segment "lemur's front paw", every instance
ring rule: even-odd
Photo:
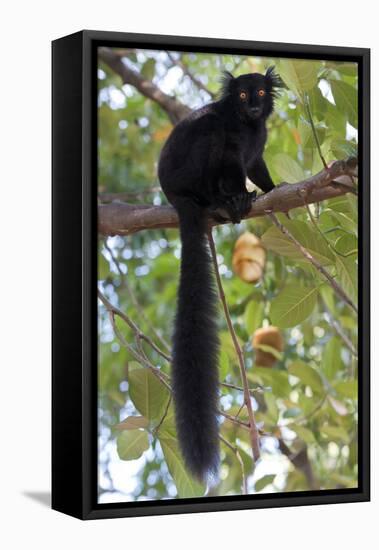
[[[233,223],[240,223],[242,218],[250,211],[251,206],[252,202],[256,200],[257,196],[257,191],[250,192],[244,192],[237,195],[232,196],[229,200],[226,207],[229,214],[230,218]]]

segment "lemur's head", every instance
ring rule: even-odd
[[[282,86],[282,82],[280,78],[274,71],[274,67],[269,67],[265,74],[256,73],[246,74],[235,78],[228,72],[224,72],[222,80],[221,98],[228,98],[236,109],[238,113],[243,119],[253,121],[263,117],[266,118],[272,113],[274,105],[274,100],[277,94],[277,89]]]

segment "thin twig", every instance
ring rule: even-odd
[[[334,317],[324,300],[322,300],[325,311],[329,322],[343,341],[348,349],[350,350],[353,356],[358,357],[358,352],[354,345],[349,338],[345,333],[339,323]]]
[[[327,169],[327,164],[321,150],[321,148],[317,134],[314,124],[312,115],[310,110],[309,103],[309,99],[308,94],[305,94],[304,100],[305,98],[305,104],[308,117],[311,127],[313,135],[315,140],[319,155],[325,169]]]
[[[241,468],[242,478],[242,494],[248,494],[247,489],[247,481],[246,477],[244,464],[241,456],[237,447],[235,447],[231,444],[220,434],[219,437],[222,442],[234,453],[239,463]]]
[[[250,428],[250,426],[248,422],[245,422],[240,420],[235,416],[230,415],[224,411],[220,410],[218,410],[218,413],[223,416],[227,419],[243,428],[248,429]]]
[[[165,353],[145,334],[141,330],[127,314],[111,304],[99,290],[98,292],[99,296],[108,310],[112,310],[114,314],[118,315],[131,329],[138,340],[143,340],[149,344],[152,348],[156,352],[167,361],[170,363],[171,361],[171,357]],[[103,301],[106,300],[107,304]]]
[[[106,249],[110,255],[112,260],[116,266],[116,268],[120,276],[122,286],[125,287],[129,295],[131,301],[141,319],[154,334],[155,336],[166,349],[170,354],[171,352],[170,347],[166,341],[160,335],[145,314],[132,289],[125,275],[122,271],[118,260],[115,256],[110,246],[108,245],[107,240],[104,240],[104,245]],[[161,350],[160,349],[160,354],[165,358],[170,361],[172,359]]]
[[[153,431],[155,435],[158,433],[159,429],[161,426],[167,415],[172,399],[172,393],[171,391],[169,398],[163,415],[158,424],[154,429]]]
[[[221,279],[218,268],[217,257],[216,251],[211,228],[208,233],[208,238],[215,271],[216,279],[220,297],[223,307],[225,316],[237,355],[239,364],[243,388],[244,388],[244,400],[247,408],[249,420],[249,431],[254,461],[256,461],[260,458],[259,439],[259,435],[255,420],[254,412],[252,407],[248,383],[242,349],[239,344],[230,316],[223,289]]]
[[[181,58],[175,59],[171,52],[167,51],[166,52],[171,62],[182,70],[184,74],[188,76],[193,83],[200,89],[204,91],[213,99],[217,96],[207,88],[188,68]]]
[[[244,388],[230,383],[222,382],[219,384],[221,385],[228,388],[234,389],[240,391],[244,392]],[[269,390],[262,386],[259,386],[255,388],[249,388],[249,393],[251,394],[258,393],[262,393]]]
[[[358,313],[357,307],[347,295],[341,287],[325,269],[309,252],[306,248],[304,248],[301,244],[290,232],[278,219],[275,214],[271,212],[267,212],[267,216],[268,215],[279,230],[292,241],[301,252],[305,258],[309,260],[316,269],[324,276],[335,291],[346,304],[353,309],[354,312]]]
[[[144,353],[137,352],[132,345],[127,342],[117,327],[115,320],[115,315],[118,315],[133,331],[135,335],[139,335],[141,338],[141,334],[139,330],[130,319],[117,308],[111,304],[103,294],[98,289],[98,296],[108,312],[111,324],[114,332],[122,344],[139,363],[150,369],[153,373],[165,386],[165,387],[171,391],[171,389],[165,378],[159,369],[150,363],[150,362]],[[133,324],[136,328],[136,330],[132,329]],[[138,344],[138,337],[137,339],[137,346]],[[154,345],[151,341],[149,343]]]

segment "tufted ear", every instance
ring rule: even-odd
[[[275,94],[275,88],[279,88],[284,87],[284,84],[282,80],[279,75],[275,72],[275,68],[274,66],[270,66],[267,70],[265,75],[265,79],[269,87],[273,94]]]
[[[231,94],[233,90],[235,81],[236,80],[231,73],[225,70],[222,75],[221,80],[220,78],[221,85],[220,96],[222,97],[226,97],[226,96]]]

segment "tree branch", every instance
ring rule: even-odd
[[[229,331],[237,354],[240,370],[242,383],[244,391],[244,402],[247,409],[249,421],[249,431],[250,439],[254,461],[258,461],[260,457],[259,436],[258,430],[256,425],[254,412],[252,406],[251,399],[243,353],[238,341],[230,316],[223,289],[220,274],[218,269],[217,256],[215,246],[212,234],[212,229],[210,229],[208,236],[213,263],[215,271],[217,285]]]
[[[142,94],[146,97],[158,103],[167,113],[172,123],[175,124],[187,116],[192,111],[189,107],[183,104],[178,100],[166,94],[156,86],[153,82],[131,68],[116,54],[110,48],[102,47],[98,49],[99,58],[111,68],[116,73],[121,77],[123,84],[129,84],[133,86]]]
[[[302,207],[306,204],[319,202],[351,192],[355,192],[354,185],[340,185],[335,179],[344,175],[357,176],[357,159],[351,159],[337,161],[328,168],[296,184],[282,184],[269,193],[260,196],[252,205],[251,209],[246,218],[251,218],[265,215],[269,212],[287,212],[295,208]],[[146,229],[178,227],[178,219],[175,209],[170,206],[136,205],[126,203],[114,202],[109,204],[99,204],[98,211],[99,233],[105,236],[118,235],[128,235]],[[211,225],[217,225],[217,222],[210,219]]]

